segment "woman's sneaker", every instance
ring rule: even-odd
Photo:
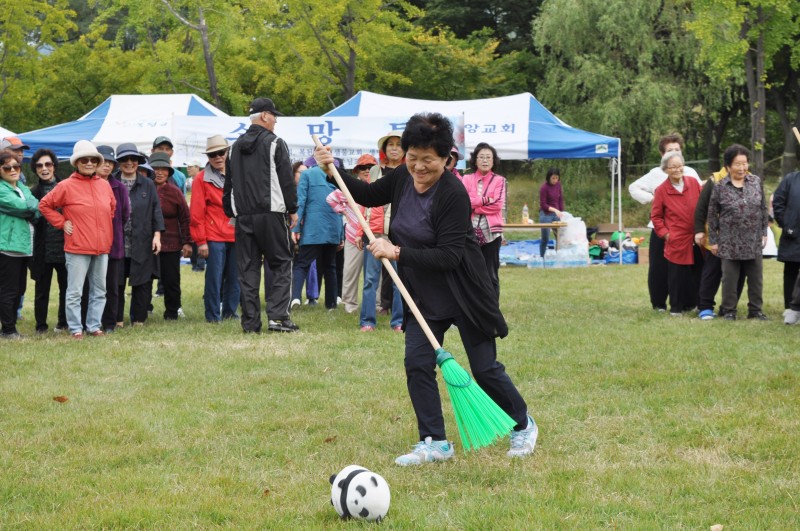
[[[528,419],[528,424],[526,428],[519,431],[512,431],[510,435],[511,439],[511,447],[507,454],[510,457],[522,457],[533,453],[538,436],[538,427],[533,419],[529,414]]]
[[[700,320],[713,320],[716,316],[713,311],[714,310],[708,309],[704,309],[699,312],[698,316]]]
[[[426,437],[424,441],[420,441],[415,445],[410,453],[397,457],[395,463],[400,466],[418,465],[426,463],[448,460],[454,456],[453,444],[447,440],[439,441],[433,441],[431,437]]]

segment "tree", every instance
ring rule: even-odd
[[[796,48],[795,42],[800,34],[798,23],[798,6],[795,0],[698,0],[694,2],[694,19],[686,25],[697,37],[701,43],[700,56],[711,72],[712,77],[735,81],[743,79],[747,90],[750,113],[752,156],[751,164],[753,173],[764,176],[764,151],[766,146],[767,84],[776,54],[785,47]],[[793,52],[793,66],[797,68],[800,51]]]

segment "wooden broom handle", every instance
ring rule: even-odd
[[[800,132],[797,127],[793,127],[792,129],[796,139],[797,139],[798,143],[800,143]]]
[[[441,349],[441,346],[405,287],[398,274],[388,259],[384,257],[381,261],[398,288],[403,297],[435,351]],[[371,243],[376,239],[367,222],[363,216],[358,205],[354,200],[344,181],[338,172],[334,164],[328,164],[327,166],[347,200],[350,207],[354,212],[361,226]],[[316,134],[311,136],[316,147],[323,147]],[[364,252],[370,252],[365,249]]]

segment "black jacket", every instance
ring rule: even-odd
[[[234,217],[272,212],[295,214],[297,210],[297,196],[288,148],[285,141],[266,128],[253,124],[232,146],[230,155],[226,163],[226,175],[223,196],[223,208],[227,217]]]
[[[152,240],[156,231],[164,232],[165,228],[162,212],[156,186],[149,178],[138,175],[129,196],[131,208],[130,220],[132,225],[131,249],[130,254],[131,262],[129,283],[132,287],[144,284],[153,278],[158,278],[160,274],[160,262],[158,256],[152,252]]]
[[[784,177],[775,191],[773,198],[773,212],[775,220],[783,230],[779,242],[777,260],[784,262],[800,262],[800,172],[791,172]]]
[[[403,273],[404,268],[443,272],[452,296],[462,313],[476,329],[488,337],[505,337],[508,333],[508,327],[500,310],[497,295],[491,283],[483,256],[474,234],[469,197],[462,183],[450,171],[444,171],[430,210],[431,220],[437,239],[436,246],[427,249],[402,248],[398,265],[399,274],[404,283],[408,280]],[[390,202],[392,213],[404,208],[400,200],[404,186],[413,179],[403,164],[374,183],[366,183],[347,174],[342,174],[346,184],[357,203],[366,207],[377,207]],[[391,224],[396,219],[393,215],[388,234],[391,240]],[[425,295],[416,293],[415,299]],[[408,312],[404,312],[407,319]]]
[[[31,278],[35,281],[39,280],[44,268],[44,263],[54,263],[61,264],[65,263],[64,244],[64,236],[63,231],[54,227],[42,216],[33,224],[35,228],[33,250],[33,258],[30,263]],[[55,178],[48,182],[39,181],[31,190],[32,195],[40,200],[55,187],[58,182]]]

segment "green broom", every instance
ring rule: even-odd
[[[463,447],[467,450],[477,449],[490,445],[496,440],[507,435],[517,423],[493,401],[480,387],[465,369],[460,366],[449,352],[445,351],[439,343],[388,259],[382,257],[381,261],[397,286],[409,308],[436,352],[436,361],[441,370],[450,398]],[[329,169],[358,219],[360,224],[370,243],[374,241],[375,237],[335,166],[330,164]],[[315,134],[311,136],[317,147],[323,147]]]

